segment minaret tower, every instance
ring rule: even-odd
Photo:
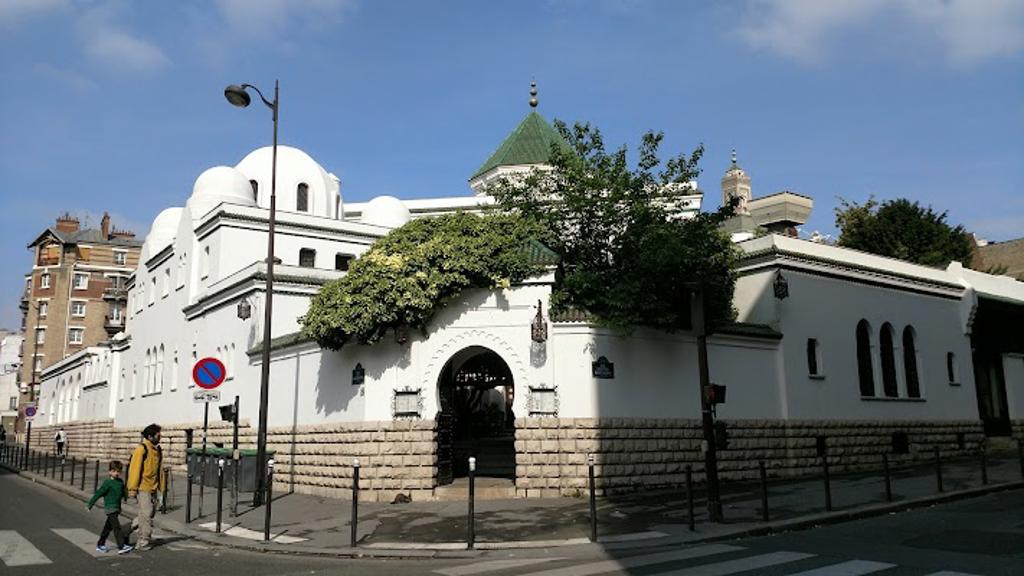
[[[727,204],[731,198],[739,198],[739,203],[736,209],[736,215],[750,215],[749,204],[752,195],[751,186],[751,179],[737,163],[736,149],[732,149],[731,164],[725,173],[721,181],[721,185],[723,205]]]

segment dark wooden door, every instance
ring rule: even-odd
[[[454,459],[454,396],[455,388],[451,376],[450,363],[443,371],[438,383],[439,409],[436,419],[437,425],[437,481],[438,485],[450,484],[454,478],[454,471],[453,467]]]

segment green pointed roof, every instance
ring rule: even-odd
[[[535,111],[531,111],[483,165],[471,176],[471,180],[499,166],[531,164],[543,164],[548,163],[552,144],[564,145],[564,141],[559,133],[540,115]]]

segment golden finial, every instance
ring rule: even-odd
[[[538,104],[536,82],[531,80],[531,86],[530,93],[531,97],[529,103],[531,108],[536,108]]]
[[[734,147],[731,152],[731,160],[733,165],[737,165],[737,155],[736,150]]]

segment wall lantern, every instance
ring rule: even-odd
[[[542,303],[538,299],[537,312],[531,324],[531,338],[534,342],[541,343],[546,342],[548,333],[547,326],[542,314]]]
[[[780,270],[776,274],[773,284],[774,297],[782,301],[789,296],[789,289],[788,282],[781,272]]]
[[[352,372],[352,385],[356,386],[363,385],[365,381],[365,371],[361,364],[362,363],[357,363]]]
[[[251,312],[252,306],[247,300],[243,299],[239,301],[237,308],[237,317],[242,320],[246,320],[251,317]]]

